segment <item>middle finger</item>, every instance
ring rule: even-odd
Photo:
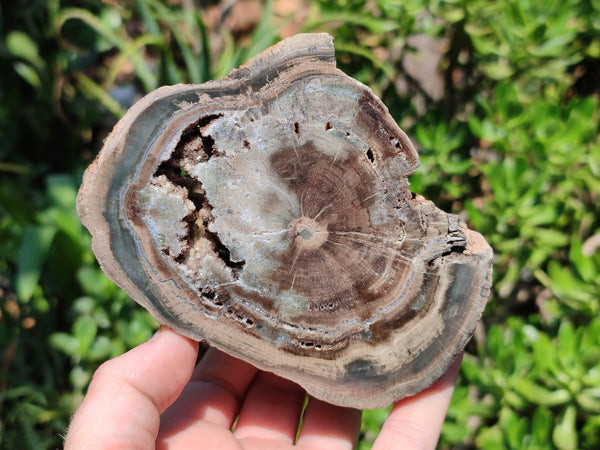
[[[259,372],[249,389],[241,409],[238,421],[234,431],[234,437],[249,443],[253,441],[269,441],[283,444],[293,444],[295,439],[302,410],[306,396],[305,392],[301,387],[294,383],[267,372]]]

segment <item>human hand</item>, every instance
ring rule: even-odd
[[[263,372],[244,362],[211,348],[194,369],[199,345],[165,327],[161,328],[153,338],[123,355],[103,364],[95,373],[85,398],[72,420],[65,442],[65,449],[154,448],[186,449],[191,448],[227,450],[232,449],[282,449],[296,447],[300,449],[349,449],[355,446],[358,439],[361,411],[335,406],[310,398],[302,419],[302,425],[296,440],[297,429],[305,399],[305,392],[298,385],[267,372]],[[444,377],[430,388],[413,397],[403,399],[395,404],[374,445],[373,449],[427,449],[435,447],[457,376],[460,363],[459,357]]]

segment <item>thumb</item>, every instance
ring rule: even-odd
[[[65,449],[146,448],[153,448],[160,424],[160,415],[179,395],[190,378],[196,361],[198,350],[198,343],[178,335],[167,327],[161,327],[152,339],[124,354],[101,365],[95,373],[83,401],[73,418],[65,442]]]

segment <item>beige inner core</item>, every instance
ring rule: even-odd
[[[327,241],[329,234],[327,228],[327,224],[323,224],[307,216],[302,216],[292,219],[289,224],[289,227],[293,232],[296,237],[296,244],[299,245],[302,250],[315,250],[319,248]]]

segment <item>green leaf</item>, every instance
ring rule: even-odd
[[[49,339],[52,346],[57,349],[72,357],[79,356],[79,340],[73,336],[69,334],[61,332],[51,334]]]
[[[106,108],[114,117],[119,118],[125,114],[125,110],[119,103],[119,102],[110,96],[107,91],[90,78],[81,72],[75,75],[81,90],[89,99],[96,100]]]
[[[503,353],[505,348],[504,343],[504,337],[501,329],[499,326],[495,326],[489,329],[488,336],[488,350],[492,359],[495,363],[499,363],[501,356]]]
[[[125,45],[120,53],[115,57],[105,78],[102,83],[102,87],[104,90],[113,85],[123,66],[128,61],[135,57],[133,56],[143,51],[144,47],[152,45],[160,48],[164,46],[164,42],[153,35],[147,34],[142,34],[129,43]],[[169,53],[168,53],[168,58],[173,56]],[[112,109],[115,106],[110,105]],[[103,100],[107,102],[111,100]]]
[[[537,228],[536,231],[537,243],[540,245],[545,245],[556,248],[557,247],[565,247],[568,243],[568,236],[564,233],[555,229]]]
[[[501,80],[506,79],[510,77],[514,74],[514,70],[507,61],[500,60],[496,62],[485,64],[483,65],[483,69],[487,76],[494,80]]]
[[[156,17],[152,13],[152,12],[148,6],[147,0],[135,0],[135,3],[144,24],[149,33],[155,36],[160,36],[160,26]]]
[[[600,414],[600,387],[595,387],[582,390],[580,394],[576,398],[579,405],[585,410],[591,413],[596,414]]]
[[[11,31],[6,37],[5,45],[9,52],[14,56],[23,59],[39,70],[43,70],[45,67],[45,63],[39,54],[37,45],[26,33],[19,31]]]
[[[51,244],[56,233],[56,228],[51,226],[30,226],[25,229],[19,250],[17,274],[15,284],[17,295],[21,302],[27,302],[33,294],[38,284],[42,268]]]
[[[97,334],[97,326],[94,320],[88,316],[80,316],[75,321],[73,325],[73,334],[79,343],[79,351],[82,356],[87,354]]]
[[[582,250],[582,241],[574,235],[571,240],[571,244],[569,254],[569,259],[581,277],[585,280],[591,282],[600,280],[600,272],[599,267],[597,267],[592,257],[585,255]]]
[[[522,397],[518,395],[513,391],[508,390],[504,392],[504,399],[507,405],[509,405],[512,409],[517,410],[521,410],[527,407],[527,403]]]
[[[577,411],[574,405],[570,405],[565,410],[559,422],[555,427],[552,434],[553,443],[559,450],[574,450],[578,448],[578,441],[576,427],[576,421]]]
[[[474,384],[485,385],[487,380],[485,380],[486,371],[480,367],[476,358],[469,354],[465,354],[461,366],[461,372],[470,383]]]
[[[37,89],[41,86],[42,83],[38,74],[31,66],[21,62],[15,62],[13,66],[14,70],[26,81],[33,87]]]
[[[336,44],[336,51],[340,53],[348,53],[357,55],[362,57],[368,60],[376,67],[382,71],[388,79],[392,79],[396,78],[395,72],[393,67],[389,64],[381,59],[376,57],[372,51],[367,48],[363,46],[346,43]]]
[[[576,357],[578,353],[578,345],[577,338],[573,324],[569,321],[565,321],[562,322],[558,331],[558,344],[559,356],[564,356],[565,358],[572,359]]]
[[[451,23],[456,23],[464,19],[465,15],[465,11],[461,5],[447,5],[441,12],[441,16],[446,20]]]
[[[483,55],[494,55],[498,54],[498,47],[497,42],[490,38],[490,36],[485,34],[480,30],[476,30],[470,27],[467,27],[466,30],[471,32],[471,40],[477,52]]]
[[[531,423],[532,437],[532,448],[547,446],[550,439],[554,420],[552,412],[548,409],[543,407],[537,407],[533,414]]]
[[[442,435],[442,440],[449,442],[453,444],[461,444],[470,433],[469,428],[464,424],[452,423],[447,420],[443,423],[441,437]]]
[[[593,40],[586,49],[586,54],[591,57],[595,59],[596,59],[600,58],[600,41],[596,40]]]
[[[487,428],[483,428],[479,433],[475,441],[478,448],[487,449],[505,450],[507,447],[503,437],[503,432],[498,425],[491,427]]]
[[[71,383],[76,390],[81,390],[85,388],[89,382],[91,377],[90,372],[78,365],[74,367],[71,371],[69,375],[69,379]]]
[[[102,298],[106,298],[114,289],[114,284],[104,275],[102,271],[94,267],[87,267],[85,266],[80,268],[77,274],[77,278],[83,289],[90,294]]]
[[[56,204],[63,208],[71,210],[74,208],[76,200],[77,192],[73,178],[68,175],[49,175],[46,183],[47,187],[46,191],[50,199]]]
[[[110,357],[112,350],[112,345],[110,341],[107,337],[103,336],[98,336],[90,348],[87,357],[91,359],[96,361],[103,360]]]
[[[306,31],[312,30],[318,28],[327,23],[340,21],[346,24],[351,24],[359,27],[363,27],[374,33],[385,33],[395,31],[398,27],[398,23],[394,21],[375,17],[370,14],[362,14],[351,11],[337,10],[330,13],[325,11],[317,21],[309,23],[305,26]]]
[[[96,300],[94,298],[86,296],[77,298],[72,305],[72,309],[79,315],[92,315],[92,313],[96,304]]]
[[[554,58],[566,55],[565,48],[566,45],[570,44],[577,34],[575,30],[571,30],[550,39],[546,39],[539,45],[530,45],[527,49],[530,54],[534,56],[548,58],[554,57]]]
[[[513,387],[519,394],[532,403],[543,406],[557,406],[569,402],[571,399],[571,395],[567,389],[550,390],[537,384],[526,378],[516,378],[513,383]]]
[[[541,277],[540,281],[549,283],[547,285],[558,297],[576,300],[580,302],[588,302],[595,299],[593,295],[586,289],[586,285],[579,280],[568,268],[563,266],[557,260],[552,260],[548,265],[548,272],[547,277]],[[536,273],[536,276],[541,274]]]
[[[118,324],[121,333],[126,344],[131,347],[134,347],[148,340],[152,335],[158,324],[156,322],[146,311],[136,311],[133,315],[129,322],[125,323],[121,321]]]
[[[527,419],[523,417],[519,417],[514,411],[509,408],[505,407],[500,412],[499,422],[505,434],[510,448],[523,448],[524,439],[527,428]]]
[[[556,353],[556,346],[549,336],[545,334],[541,334],[539,338],[533,345],[533,355],[535,364],[538,369],[542,371],[550,371],[555,375],[562,372],[562,369],[557,362]]]

